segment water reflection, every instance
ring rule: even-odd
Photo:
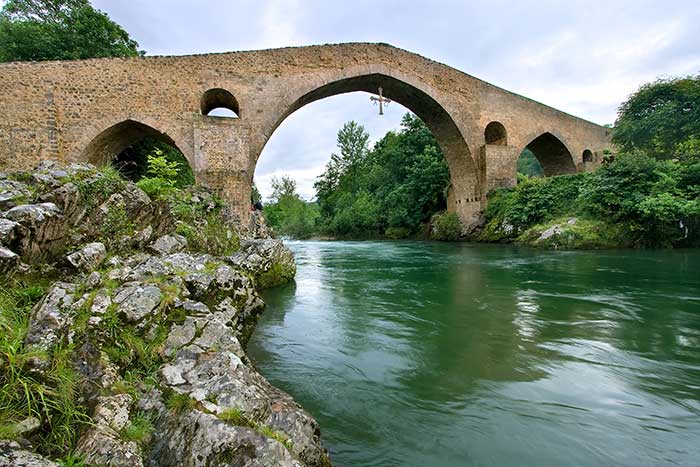
[[[401,242],[299,242],[291,244],[298,259],[298,283],[266,293],[267,310],[248,349],[263,373],[276,384],[287,390],[319,419],[336,465],[595,465],[692,465],[700,456],[700,256],[699,252],[544,252],[504,247]]]

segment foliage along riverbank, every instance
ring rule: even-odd
[[[338,133],[338,154],[333,154],[324,172],[315,183],[316,201],[311,203],[302,199],[296,191],[296,183],[287,177],[273,180],[273,195],[264,210],[267,220],[278,234],[301,238],[316,236],[359,239],[388,238],[393,239],[410,238],[458,240],[461,229],[456,215],[445,213],[449,176],[448,167],[436,140],[423,121],[411,114],[405,114],[399,131],[390,131],[370,149],[368,143],[369,137],[364,128],[353,121],[346,123]]]

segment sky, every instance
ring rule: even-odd
[[[149,55],[174,55],[245,50],[344,42],[385,42],[441,62],[496,85],[599,124],[614,123],[618,105],[641,85],[660,77],[700,73],[700,1],[590,0],[449,1],[313,0],[92,0],[92,4],[123,26]],[[381,118],[366,93],[355,93],[328,98],[309,104],[288,117],[272,136],[261,155],[254,179],[263,196],[269,196],[271,177],[288,175],[296,179],[301,195],[310,200],[314,195],[313,184],[336,148],[336,134],[345,121],[354,120],[364,125],[375,142],[389,130],[398,128],[406,109],[393,102]]]

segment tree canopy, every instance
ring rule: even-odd
[[[88,0],[8,0],[0,12],[0,61],[24,61],[65,60],[108,57],[128,57],[141,55],[138,45],[121,26],[114,22],[104,13],[93,8]]]
[[[661,159],[683,156],[682,152],[698,145],[691,142],[700,139],[700,75],[658,80],[644,85],[620,106],[612,140],[625,152],[641,151],[650,156]]]

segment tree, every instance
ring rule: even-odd
[[[66,60],[108,57],[127,57],[138,56],[143,53],[138,50],[138,45],[121,26],[114,22],[104,13],[93,8],[87,0],[9,0],[0,12],[0,61],[17,61]]]
[[[625,102],[620,106],[612,140],[625,152],[640,150],[650,156],[660,159],[674,158],[679,145],[691,139],[700,137],[700,75],[680,78],[662,79],[644,85]]]
[[[338,144],[340,155],[333,154],[324,174],[319,178],[315,185],[320,212],[319,226],[329,233],[340,236],[365,237],[388,235],[394,238],[409,236],[419,232],[421,224],[427,224],[434,213],[444,209],[446,205],[445,193],[449,183],[449,174],[447,165],[434,137],[423,121],[411,114],[406,114],[403,119],[400,132],[388,132],[370,151],[367,147],[369,137],[362,127],[354,122],[347,122],[338,133]]]
[[[293,197],[298,196],[296,192],[296,182],[288,176],[282,176],[281,178],[273,177],[271,181],[273,192],[271,196],[272,203],[278,202],[285,197]]]
[[[318,212],[315,204],[304,201],[296,191],[296,182],[287,175],[280,178],[272,178],[273,193],[270,202],[264,208],[265,215],[268,222],[277,234],[289,236],[296,238],[307,238],[314,234],[316,230],[315,224]]]

